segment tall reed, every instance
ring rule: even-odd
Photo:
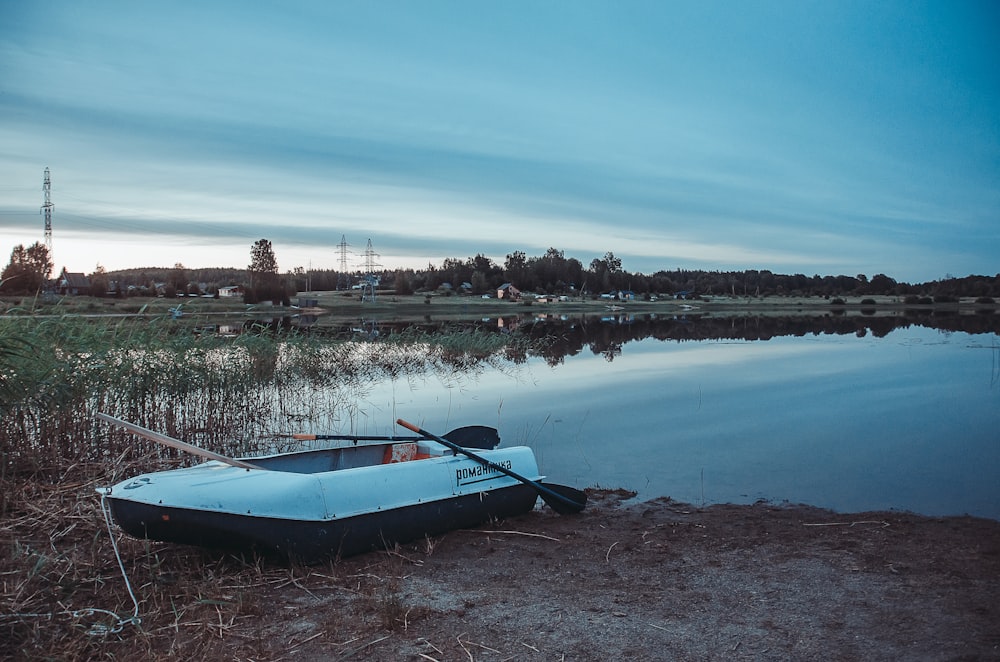
[[[479,331],[432,333],[409,331],[370,341],[335,340],[304,334],[245,333],[232,340],[195,332],[167,319],[114,321],[66,317],[43,319],[7,319],[0,321],[0,447],[5,471],[36,471],[77,462],[105,462],[140,452],[159,458],[174,452],[139,441],[95,420],[95,413],[101,411],[217,451],[232,454],[250,454],[264,450],[276,432],[298,431],[303,425],[334,427],[351,417],[353,405],[375,379],[432,372],[441,375],[480,370],[505,362],[504,353],[513,342],[510,337]]]

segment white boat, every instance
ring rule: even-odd
[[[548,503],[551,488],[571,490],[542,484],[534,454],[528,447],[478,450],[471,458],[430,440],[355,445],[350,447],[286,453],[227,462],[212,460],[192,467],[144,474],[98,490],[108,503],[115,523],[135,537],[216,548],[260,551],[307,563],[359,553],[531,511],[540,493]]]

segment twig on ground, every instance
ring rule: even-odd
[[[615,546],[619,544],[618,540],[609,547],[607,552],[606,555],[606,562],[610,562],[610,554],[612,550]]]
[[[474,658],[472,654],[464,644],[461,638],[467,633],[463,633],[457,636],[456,638],[459,645],[466,654],[470,662],[474,662]]]
[[[852,527],[861,524],[876,524],[881,525],[882,528],[886,528],[890,526],[890,523],[884,521],[872,520],[862,520],[864,521],[842,522],[818,523],[803,523],[803,526],[819,527],[826,526],[845,526]]]
[[[293,650],[298,647],[321,636],[326,632],[321,631],[305,639],[290,646],[287,650],[289,651]]]
[[[421,560],[418,560],[410,558],[399,552],[394,550],[386,550],[386,554],[391,556],[395,556],[400,558],[413,565],[421,566],[425,563]]]
[[[560,539],[542,534],[518,531],[500,530],[474,530],[482,533],[491,534],[503,534],[518,535],[530,537],[536,537],[558,542],[560,541]]]
[[[417,641],[425,644],[431,648],[439,654],[443,654],[443,652],[432,643],[425,638],[421,637]]]
[[[471,641],[465,642],[488,651],[496,653],[500,653],[500,651],[487,646],[483,644]]]
[[[338,659],[346,659],[376,644],[389,638],[392,635],[388,635],[364,644],[363,645],[353,649],[343,655]]]

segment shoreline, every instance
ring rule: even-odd
[[[759,315],[876,317],[901,315],[905,313],[974,315],[997,313],[1000,304],[976,303],[975,297],[964,297],[957,301],[944,303],[905,303],[899,296],[843,296],[844,305],[833,304],[831,298],[778,296],[756,298],[748,297],[709,296],[698,299],[661,299],[654,301],[579,300],[542,302],[526,299],[515,302],[469,296],[379,294],[375,301],[362,301],[359,294],[347,292],[302,292],[294,299],[310,301],[307,307],[273,305],[269,303],[249,306],[236,299],[194,298],[164,299],[160,298],[108,299],[85,297],[63,297],[54,304],[48,304],[25,297],[0,297],[0,319],[61,316],[147,318],[172,315],[170,310],[180,308],[183,318],[230,316],[266,316],[309,315],[324,319],[360,319],[378,317],[387,321],[432,318],[453,318],[531,314],[604,315],[610,314],[707,315],[730,316]]]
[[[524,515],[314,566],[301,566],[131,538],[114,529],[120,555],[139,604],[140,625],[126,624],[118,634],[94,638],[85,628],[107,618],[84,610],[95,608],[127,616],[132,608],[91,485],[28,485],[0,531],[4,545],[0,568],[8,578],[2,598],[9,614],[55,614],[44,619],[1,620],[0,654],[16,659],[116,657],[283,660],[320,660],[362,657],[373,660],[460,660],[753,659],[995,659],[1000,652],[1000,522],[972,517],[927,517],[901,512],[838,513],[805,505],[712,505],[703,508],[665,498],[635,503],[627,490],[590,490],[587,510],[565,517],[540,504]],[[10,554],[16,548],[35,552]]]

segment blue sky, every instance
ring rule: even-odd
[[[1000,6],[996,2],[794,1],[780,2],[400,1],[120,3],[0,0],[0,253],[43,239],[42,171],[52,169],[53,260],[73,271],[171,265],[246,267],[256,238],[271,239],[280,268],[337,268],[340,237],[352,244],[349,268],[360,268],[368,239],[387,269],[484,254],[501,263],[513,250],[539,256],[552,246],[586,264],[612,250],[632,273],[670,269],[756,269],[820,275],[884,273],[907,282],[1000,271]]]

